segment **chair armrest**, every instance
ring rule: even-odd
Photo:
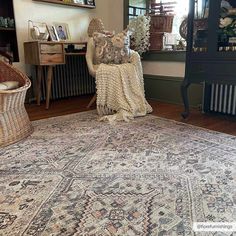
[[[94,67],[93,60],[95,48],[93,40],[93,38],[89,38],[87,45],[86,57],[87,67],[88,65],[89,74],[95,78],[96,74],[96,71]]]

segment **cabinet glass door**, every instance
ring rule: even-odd
[[[221,0],[221,4],[219,20],[218,39],[218,51],[236,51],[236,0]]]
[[[195,0],[194,18],[193,27],[193,51],[196,52],[205,52],[207,51],[208,31],[208,25],[209,5],[209,1],[211,0]]]

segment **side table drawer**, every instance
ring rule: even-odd
[[[64,64],[65,62],[64,54],[41,54],[40,57],[40,61],[42,65],[53,64]]]
[[[47,42],[34,41],[30,42],[24,42],[25,62],[28,64],[44,66],[46,65],[50,65],[65,64],[65,57],[64,44],[59,42]]]
[[[40,44],[40,52],[41,54],[56,53],[63,53],[63,45],[61,44],[42,44],[44,43]]]

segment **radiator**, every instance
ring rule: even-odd
[[[89,75],[86,62],[85,57],[80,55],[66,55],[66,64],[62,65],[58,65],[53,68],[53,76],[51,92],[51,99],[57,99],[76,96],[81,95],[91,94],[95,93],[95,79]],[[46,80],[42,78],[41,93],[41,100],[46,100]],[[43,73],[43,78],[46,78],[47,72],[45,67]]]
[[[236,115],[236,85],[223,84],[219,84],[215,83],[217,84],[211,84],[211,88],[210,105],[210,111],[223,113],[225,114]]]

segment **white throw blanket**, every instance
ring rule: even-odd
[[[152,108],[147,102],[145,98],[144,87],[143,74],[141,62],[140,57],[138,53],[132,50],[131,59],[131,63],[119,64],[101,64],[98,69],[96,73],[97,102],[97,110],[100,117],[101,115],[101,120],[109,120],[110,122],[123,120],[128,121],[138,116],[143,116],[148,113],[152,112]]]

